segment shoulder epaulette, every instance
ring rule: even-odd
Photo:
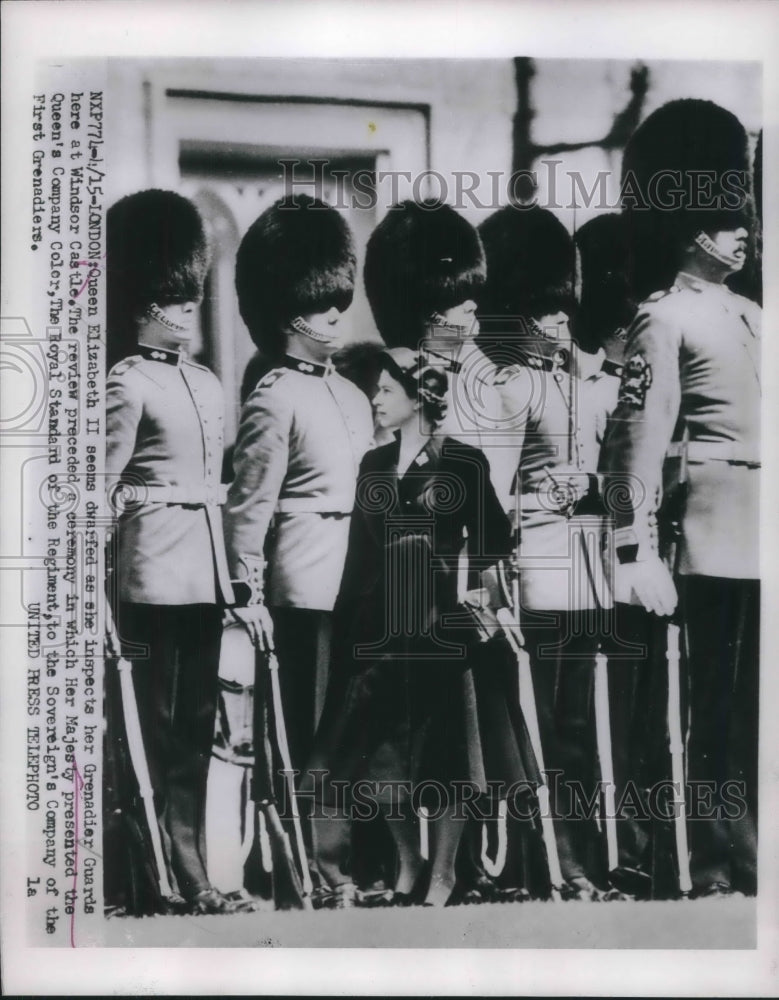
[[[529,369],[535,371],[554,372],[567,372],[570,368],[570,353],[566,350],[560,349],[551,356],[527,353],[523,356],[522,361],[501,369],[494,381],[494,385],[503,385],[511,378],[516,376],[524,369]]]
[[[681,291],[681,288],[677,285],[673,285],[669,288],[657,291],[648,296],[642,303],[642,305],[653,303],[661,300],[670,295]]]
[[[288,369],[282,368],[273,368],[260,379],[254,389],[264,388],[268,388],[274,385],[278,380],[282,378]]]
[[[511,366],[500,369],[494,379],[493,384],[497,386],[505,385],[511,377],[517,374],[517,366]]]
[[[542,370],[548,372],[558,371],[569,372],[571,363],[571,351],[565,348],[555,348],[550,355],[544,354],[528,353],[525,357],[525,366],[535,370]]]
[[[135,355],[130,357],[126,358],[114,365],[108,374],[109,378],[122,375],[136,366],[143,360],[140,355]]]

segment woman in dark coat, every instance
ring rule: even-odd
[[[519,707],[498,683],[482,684],[470,664],[471,630],[457,603],[465,584],[462,553],[465,541],[470,581],[511,551],[509,524],[491,484],[487,459],[476,448],[432,433],[444,414],[448,376],[409,348],[384,351],[375,404],[377,423],[397,431],[394,441],[367,454],[361,467],[344,579],[336,611],[333,672],[307,780],[329,817],[316,822],[317,862],[328,883],[347,895],[351,884],[344,870],[350,819],[365,818],[375,802],[388,819],[399,860],[395,891],[398,902],[416,896],[431,905],[445,905],[455,884],[454,862],[466,814],[462,802],[488,794],[488,780],[506,785],[538,780]],[[430,816],[430,865],[424,866],[415,819],[423,805]]]

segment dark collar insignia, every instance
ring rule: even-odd
[[[176,366],[180,364],[183,359],[182,355],[179,351],[167,349],[159,347],[152,347],[142,343],[138,345],[140,354],[145,360],[155,361],[170,365]]]
[[[602,364],[601,371],[608,375],[614,376],[618,378],[622,376],[623,369],[622,365],[608,359],[605,359]]]
[[[333,369],[331,365],[323,365],[313,362],[297,358],[290,355],[285,355],[283,362],[284,366],[290,369],[305,374],[319,377],[323,377],[331,373]]]
[[[533,369],[556,373],[559,372],[569,372],[571,356],[569,351],[563,348],[556,348],[551,355],[544,355],[532,353],[525,354],[524,365]]]

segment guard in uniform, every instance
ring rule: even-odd
[[[255,221],[242,240],[236,261],[236,286],[241,314],[252,338],[271,366],[244,403],[233,457],[234,475],[224,512],[228,560],[237,602],[236,613],[257,636],[264,630],[274,639],[280,667],[280,682],[293,768],[302,770],[308,758],[327,680],[330,646],[331,614],[341,581],[360,461],[373,440],[370,401],[354,384],[336,373],[330,359],[343,340],[343,314],[352,302],[356,262],[352,235],[339,212],[303,194],[276,202]]]
[[[206,783],[213,733],[223,606],[232,601],[220,516],[223,407],[221,386],[211,371],[186,359],[185,351],[207,269],[207,245],[200,215],[191,203],[173,192],[150,190],[126,197],[112,206],[107,215],[109,354],[136,340],[135,353],[114,365],[107,379],[106,404],[107,438],[106,470],[113,493],[112,502],[118,514],[114,541],[113,604],[124,657],[131,661],[136,698],[169,883],[175,891],[165,902],[166,912],[223,913],[234,908],[208,881],[204,829]]]
[[[647,898],[651,892],[651,830],[647,802],[647,788],[661,773],[653,773],[656,762],[653,734],[663,729],[658,724],[657,671],[654,658],[658,653],[656,620],[643,607],[615,602],[601,637],[601,650],[607,659],[608,685],[595,709],[603,713],[598,724],[604,728],[608,720],[614,785],[616,860],[609,858],[609,881],[619,890],[634,898]],[[613,374],[621,373],[627,332],[637,310],[630,274],[631,244],[626,215],[609,212],[590,219],[575,234],[581,293],[575,322],[576,342],[585,350],[594,354],[603,348],[608,358],[621,366],[612,368]],[[613,410],[617,398],[612,394],[608,411]],[[664,638],[660,655],[665,656]]]
[[[574,341],[568,324],[573,312],[574,242],[554,214],[540,208],[522,209],[510,205],[491,216],[480,228],[487,256],[488,276],[485,299],[496,331],[502,322],[507,363],[500,374],[508,418],[524,417],[514,445],[514,516],[517,533],[522,627],[530,657],[545,766],[549,774],[556,836],[565,893],[572,898],[600,898],[597,841],[593,822],[575,796],[577,787],[590,800],[598,782],[593,703],[595,657],[612,599],[601,565],[602,520],[596,477],[600,447],[609,414],[616,404],[619,367],[608,359],[600,345],[594,353],[585,351]]]
[[[620,599],[637,601],[657,616],[671,616],[678,607],[687,698],[687,792],[689,859],[693,895],[704,896],[756,892],[756,819],[759,662],[758,635],[759,614],[760,308],[753,302],[731,292],[724,281],[743,266],[750,237],[744,195],[748,164],[746,134],[732,113],[709,102],[685,99],[662,106],[640,126],[626,150],[623,171],[630,171],[639,190],[647,197],[661,170],[686,197],[674,212],[635,213],[635,232],[655,241],[665,233],[667,254],[674,260],[678,271],[672,286],[648,296],[629,331],[621,389],[604,448],[604,470],[630,494],[630,502],[615,507],[616,587]],[[662,562],[664,465],[668,456],[676,456],[685,497],[677,515],[679,538],[671,567]],[[704,193],[695,183],[704,170],[714,181]],[[667,191],[654,192],[667,203]]]

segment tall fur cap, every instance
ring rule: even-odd
[[[569,313],[573,310],[575,253],[573,241],[564,224],[551,212],[536,205],[527,207],[509,205],[498,210],[485,220],[479,228],[487,259],[487,281],[479,313],[485,317],[507,317],[538,318],[561,310]]]
[[[431,316],[471,299],[478,302],[486,275],[484,253],[477,230],[450,206],[430,198],[423,202],[405,201],[393,206],[371,236],[367,247],[364,274],[366,291],[379,332],[389,347],[417,347]]]
[[[622,206],[635,214],[638,224],[641,216],[657,217],[649,226],[656,228],[658,223],[689,237],[697,231],[731,228],[748,223],[750,188],[750,170],[747,134],[735,115],[711,101],[696,99],[680,99],[665,104],[652,113],[637,129],[627,144],[623,158],[622,177]]]
[[[237,253],[235,281],[240,313],[256,345],[265,352],[276,353],[283,348],[285,326],[295,317],[327,312],[333,305],[342,312],[352,303],[356,266],[356,256],[353,238],[347,222],[338,211],[320,200],[303,194],[295,194],[278,200],[258,217],[244,236]]]
[[[162,306],[176,302],[199,301],[209,262],[208,243],[201,217],[193,202],[175,192],[156,189],[150,189],[125,196],[107,211],[106,228],[107,256],[107,289],[110,311],[113,306],[133,314],[145,311],[152,302]]]

